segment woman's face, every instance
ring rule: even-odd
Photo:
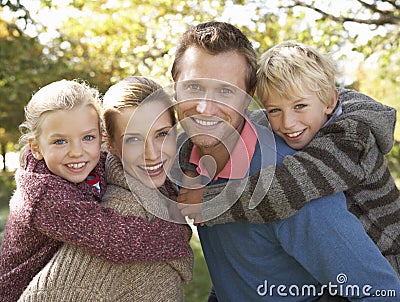
[[[115,132],[112,141],[110,142],[111,152],[118,156],[122,161],[125,171],[148,187],[155,188],[162,186],[172,165],[176,150],[176,132],[169,112],[163,102],[153,101],[144,103],[139,106],[123,108],[120,115],[115,115],[114,121],[115,125]]]

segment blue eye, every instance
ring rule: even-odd
[[[200,91],[201,89],[200,85],[199,84],[191,83],[193,84],[189,84],[187,87],[188,90],[195,91]]]
[[[54,141],[55,146],[56,145],[60,145],[68,143],[65,141],[67,140],[62,139],[58,139]]]
[[[126,137],[124,141],[125,144],[129,144],[134,143],[139,141],[139,138],[135,136],[128,136],[130,137]]]
[[[88,135],[84,136],[83,140],[86,141],[91,141],[95,139],[95,136],[91,135]]]
[[[233,94],[233,91],[231,89],[227,88],[222,88],[221,91],[222,94]]]
[[[276,108],[272,108],[274,109],[271,109],[267,112],[270,114],[276,113],[280,111],[280,109]]]
[[[295,109],[302,109],[308,106],[304,104],[297,104],[295,107]]]

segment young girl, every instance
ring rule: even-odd
[[[146,209],[166,217],[168,210],[163,196],[156,188],[162,187],[166,179],[166,173],[172,164],[176,149],[175,118],[171,100],[154,81],[144,77],[129,77],[111,87],[105,95],[103,119],[105,124],[107,142],[110,152],[106,161],[108,187],[103,199],[103,206],[115,208],[123,214],[140,216],[149,221],[153,221],[155,216]],[[147,262],[143,261],[126,265],[117,265],[103,260],[95,255],[77,247],[65,244],[57,253],[43,270],[35,277],[21,297],[19,301],[163,301],[183,301],[182,284],[191,280],[193,261],[192,255],[173,261]],[[171,237],[171,242],[178,241]],[[154,240],[159,241],[155,235]]]
[[[98,102],[98,92],[87,85],[76,81],[61,80],[48,85],[39,90],[28,103],[25,114],[26,120],[20,127],[25,133],[20,139],[25,145],[20,155],[24,160],[21,167],[16,173],[17,188],[10,202],[10,213],[0,251],[0,301],[16,301],[32,279],[49,261],[64,242],[78,246],[108,261],[119,263],[127,263],[135,261],[162,261],[182,258],[191,252],[183,238],[183,234],[180,227],[158,219],[149,224],[146,219],[135,217],[123,216],[117,212],[99,205],[106,186],[104,167],[106,154],[100,152],[101,136]]]

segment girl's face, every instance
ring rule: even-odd
[[[121,160],[127,173],[139,180],[148,187],[157,188],[163,185],[166,179],[166,173],[171,168],[176,150],[176,133],[170,115],[169,111],[165,110],[166,106],[161,102],[154,101],[147,103],[143,103],[138,107],[131,107],[123,108],[120,114],[115,116],[113,120],[115,124],[115,133],[113,133],[113,138],[110,142],[110,148],[111,152],[118,156]]]
[[[99,127],[99,118],[98,114],[94,108],[90,106],[86,106],[68,110],[62,110],[46,113],[43,117],[40,126],[41,131],[39,137],[29,141],[30,147],[34,156],[39,160],[43,159],[51,172],[71,182],[76,183],[84,181],[97,164],[100,158],[101,134]]]

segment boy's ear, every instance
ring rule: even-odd
[[[31,138],[27,140],[30,147],[30,149],[35,159],[39,160],[43,159],[43,156],[40,150],[40,148],[38,143],[35,138]]]
[[[330,114],[335,110],[338,100],[338,90],[336,89],[335,88],[331,95],[330,104],[332,104],[327,107],[327,110],[326,114]]]

